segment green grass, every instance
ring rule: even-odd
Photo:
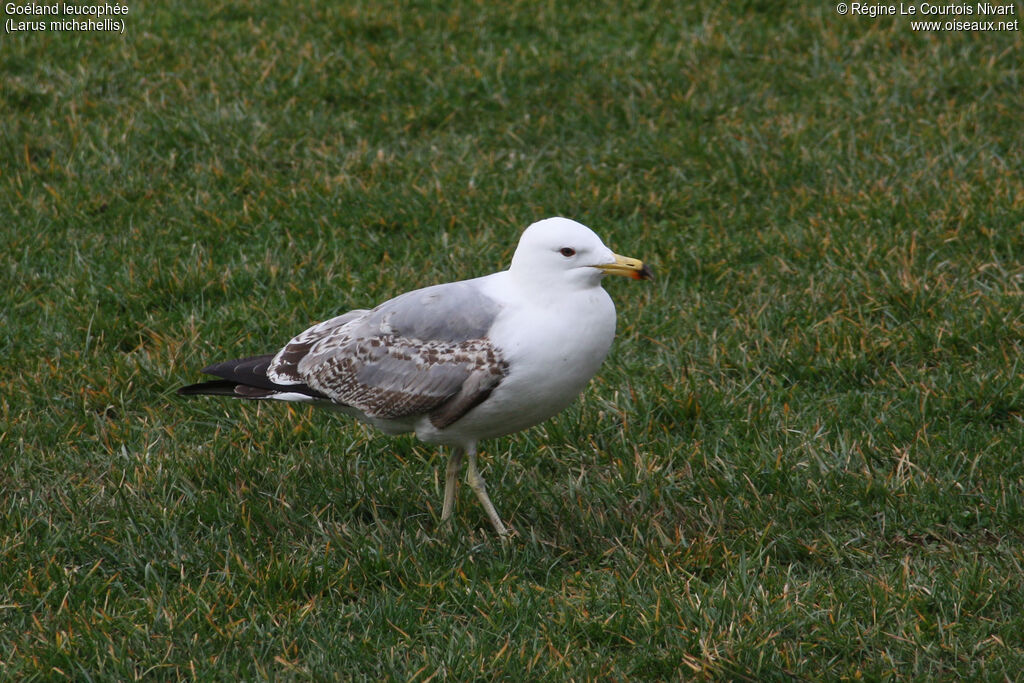
[[[913,33],[903,18],[837,16],[832,5],[784,9],[768,3],[651,3],[627,13],[616,3],[439,3],[130,2],[126,34],[25,34],[0,37],[0,352],[0,677],[12,679],[569,679],[1018,678],[1024,663],[1024,87],[1021,33]],[[387,438],[323,412],[174,396],[209,361],[270,350],[310,323],[414,287],[484,274],[507,264],[520,229],[546,215],[567,215],[589,224],[618,252],[647,259],[660,273],[657,283],[608,282],[621,316],[614,352],[578,404],[529,432],[484,444],[483,466],[494,503],[519,535],[503,547],[465,486],[452,531],[437,529],[444,459],[412,438]]]

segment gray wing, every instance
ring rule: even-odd
[[[486,398],[507,373],[508,365],[486,335],[499,311],[498,304],[481,292],[470,280],[431,287],[406,293],[369,311],[354,311],[312,327],[293,339],[271,362],[267,375],[276,384],[305,384],[339,404],[355,407],[369,417],[390,419],[429,414],[436,428],[447,427]]]

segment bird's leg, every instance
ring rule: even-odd
[[[497,513],[487,494],[484,480],[477,468],[477,456],[475,444],[468,449],[469,458],[467,476],[467,481],[469,485],[475,493],[499,536],[505,537],[509,534]]]
[[[463,448],[455,447],[448,461],[446,471],[446,476],[441,523],[446,522],[451,516],[454,510],[455,504],[456,491],[463,458],[465,452]]]

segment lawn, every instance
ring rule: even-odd
[[[1024,45],[1020,31],[913,31],[906,16],[838,15],[834,4],[648,2],[628,12],[615,2],[236,2],[128,0],[123,31],[30,31],[0,36],[0,382],[0,679],[256,679],[537,680],[1018,678],[1024,666]],[[494,504],[518,535],[502,545],[466,486],[450,530],[439,526],[444,459],[438,449],[301,407],[176,397],[208,362],[270,351],[313,322],[418,287],[506,268],[521,229],[551,214],[572,217],[592,227],[617,251],[653,264],[656,283],[606,282],[620,315],[613,352],[581,400],[551,422],[482,445],[482,464]]]

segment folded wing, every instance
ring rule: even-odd
[[[186,388],[192,393],[230,394],[248,398],[280,398],[324,400],[356,409],[368,418],[391,419],[428,415],[435,426],[444,429],[488,397],[508,372],[508,364],[486,335],[497,315],[498,305],[473,285],[473,280],[440,285],[410,292],[368,311],[356,310],[313,326],[294,338],[275,355],[230,361],[203,370],[223,379]]]

